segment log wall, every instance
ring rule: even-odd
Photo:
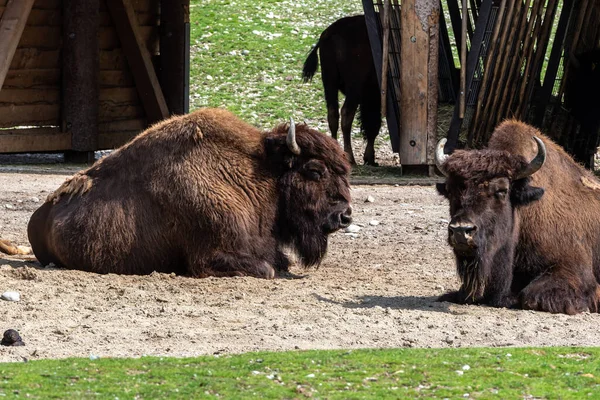
[[[46,151],[71,150],[71,133],[61,128],[62,53],[63,29],[62,0],[35,0],[34,4],[3,84],[0,89],[0,153]],[[121,145],[145,128],[148,121],[123,49],[105,0],[100,0],[98,36],[99,50],[99,72],[98,149],[110,149]],[[139,33],[154,62],[158,65],[159,44],[160,0],[131,0],[139,27]],[[0,0],[0,19],[3,14],[10,0]]]

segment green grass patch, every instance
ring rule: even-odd
[[[190,109],[206,106],[227,108],[246,120],[263,128],[268,128],[288,120],[292,114],[297,121],[305,120],[323,131],[327,131],[326,112],[320,73],[316,74],[311,84],[301,82],[302,67],[308,53],[317,40],[321,32],[330,24],[341,17],[363,13],[361,0],[330,0],[323,2],[312,0],[299,1],[285,0],[201,0],[192,0],[190,12],[191,38]]]
[[[600,348],[543,348],[531,349],[497,348],[492,349],[411,349],[332,351],[301,351],[277,353],[250,353],[232,356],[187,358],[182,359],[149,357],[137,359],[82,359],[42,360],[25,363],[0,364],[0,397],[52,398],[183,398],[225,398],[229,399],[268,398],[284,399],[309,397],[334,399],[429,398],[502,398],[600,398]]]

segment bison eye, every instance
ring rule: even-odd
[[[504,200],[505,199],[508,192],[508,190],[506,189],[499,189],[501,190],[497,190],[494,195],[495,195],[496,198],[500,200]]]

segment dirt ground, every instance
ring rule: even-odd
[[[436,193],[434,186],[353,185],[355,222],[363,227],[355,236],[340,232],[331,235],[328,255],[319,269],[292,268],[298,279],[259,280],[252,278],[220,278],[196,279],[157,273],[147,276],[100,275],[82,272],[43,268],[39,264],[0,257],[0,291],[18,291],[22,298],[19,302],[0,301],[0,331],[11,328],[19,331],[26,345],[22,347],[0,347],[0,361],[21,361],[25,359],[76,357],[135,357],[147,355],[189,356],[266,350],[405,347],[423,347],[600,345],[598,331],[599,315],[586,313],[574,316],[473,306],[461,306],[435,302],[436,297],[459,286],[451,251],[445,242],[448,213],[447,202]],[[26,227],[30,215],[61,182],[77,170],[60,164],[53,166],[0,166],[0,237],[27,246]],[[365,202],[368,196],[373,196],[374,202]]]

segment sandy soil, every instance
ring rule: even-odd
[[[19,330],[26,347],[0,347],[0,361],[78,356],[117,357],[151,355],[187,356],[267,350],[385,347],[419,347],[600,345],[597,329],[600,315],[587,313],[571,316],[473,306],[461,306],[435,302],[437,296],[458,286],[452,254],[445,242],[448,213],[446,200],[437,195],[433,186],[353,186],[355,223],[364,225],[356,237],[340,232],[332,235],[328,254],[320,269],[291,268],[302,278],[266,281],[250,278],[195,279],[156,273],[148,276],[99,275],[81,272],[42,268],[39,264],[16,261],[0,255],[0,291],[17,291],[22,295],[19,302],[0,301],[0,331],[11,328]],[[58,165],[50,168],[34,167],[0,168],[0,236],[26,246],[26,225],[31,214],[41,203],[73,170]],[[369,225],[373,219],[381,223],[376,226]],[[375,202],[364,202],[371,195]]]

